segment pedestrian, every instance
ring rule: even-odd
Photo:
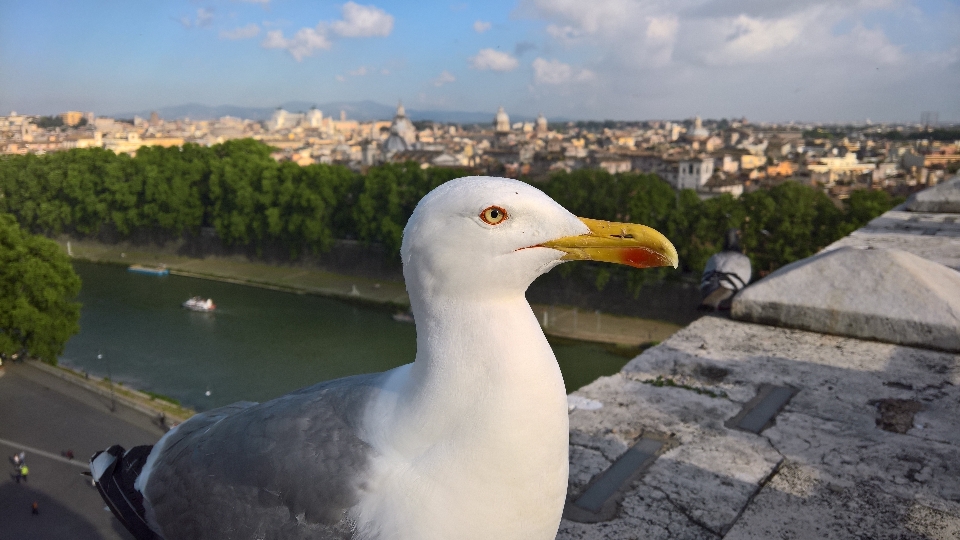
[[[20,467],[19,472],[18,482],[19,484],[19,479],[22,479],[26,484],[29,471],[28,467],[25,464]]]
[[[31,511],[32,515],[39,515],[38,505],[38,501],[34,501],[31,506]]]

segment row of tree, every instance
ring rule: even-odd
[[[270,157],[271,147],[246,138],[208,147],[188,144],[180,148],[143,147],[134,158],[99,149],[81,149],[41,156],[16,156],[0,159],[0,211],[14,215],[21,226],[33,233],[96,235],[107,226],[124,238],[140,230],[171,238],[199,233],[201,227],[214,227],[225,245],[254,247],[283,246],[294,259],[304,250],[323,252],[339,237],[383,244],[392,254],[399,252],[402,230],[419,199],[442,182],[470,173],[453,169],[421,169],[416,163],[381,165],[359,174],[341,166],[279,163]],[[735,198],[726,195],[702,201],[693,191],[677,192],[656,176],[630,173],[611,175],[601,170],[582,170],[571,173],[557,173],[539,187],[577,215],[601,219],[640,222],[662,231],[677,245],[684,271],[700,271],[709,256],[720,248],[725,229],[736,226],[742,230],[744,244],[758,271],[768,271],[811,254],[862,225],[895,203],[884,191],[857,191],[839,208],[820,190],[791,182]],[[662,274],[648,272],[631,274],[636,283]],[[609,273],[600,273],[600,286]]]

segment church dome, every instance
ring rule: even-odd
[[[536,130],[540,132],[544,132],[548,130],[548,124],[547,120],[542,113],[539,113],[536,122]]]
[[[383,151],[386,155],[409,150],[410,146],[406,140],[399,134],[395,130],[391,129],[391,133],[383,145]]]
[[[701,118],[697,116],[694,123],[694,127],[688,135],[688,138],[695,141],[701,141],[706,140],[709,136],[709,131],[702,126]]]
[[[495,131],[500,132],[509,132],[511,128],[510,127],[510,122],[509,117],[502,106],[500,106],[496,114],[494,121]]]
[[[416,129],[412,122],[405,116],[405,109],[401,102],[398,102],[397,112],[391,125],[391,136],[396,135],[402,138],[409,147],[416,139]]]

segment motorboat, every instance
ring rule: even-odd
[[[215,310],[216,306],[211,299],[204,299],[198,296],[196,296],[189,299],[182,304],[183,307],[193,311],[204,312],[210,312]]]

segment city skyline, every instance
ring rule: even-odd
[[[589,3],[533,0],[405,5],[394,1],[313,4],[298,0],[184,1],[135,5],[112,1],[92,6],[39,2],[23,5],[0,1],[0,73],[16,75],[0,77],[0,111],[50,115],[67,110],[90,110],[106,115],[196,103],[212,106],[267,107],[291,101],[324,102],[369,100],[388,105],[400,99],[412,109],[478,112],[495,111],[500,104],[516,115],[578,119],[729,118],[745,116],[755,121],[844,122],[916,122],[923,111],[937,111],[940,122],[960,122],[960,101],[952,94],[960,84],[960,6],[946,1],[794,2],[772,6],[759,2],[682,1],[669,3],[611,0]]]

